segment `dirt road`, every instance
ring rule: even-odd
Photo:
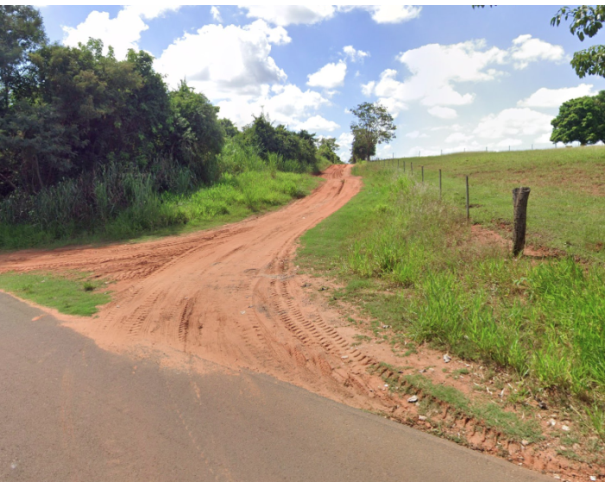
[[[358,192],[362,185],[360,178],[353,177],[347,165],[329,167],[324,176],[327,181],[311,195],[275,212],[217,229],[142,243],[115,245],[99,248],[80,248],[49,251],[24,251],[0,256],[0,271],[39,271],[75,269],[93,272],[96,277],[114,281],[114,299],[94,317],[85,319],[62,316],[49,310],[66,325],[91,338],[104,349],[143,356],[162,351],[164,365],[179,368],[193,356],[230,369],[245,369],[266,374],[351,406],[384,412],[410,424],[418,422],[416,405],[389,393],[385,380],[394,373],[384,369],[378,374],[368,372],[368,366],[386,362],[408,368],[423,368],[428,363],[436,364],[441,361],[439,353],[428,350],[402,360],[386,344],[357,347],[352,344],[358,331],[336,312],[313,298],[306,286],[307,278],[298,275],[291,261],[300,235],[340,208]],[[459,439],[463,435],[470,445],[500,455],[503,443],[511,456],[519,456],[522,448],[473,418],[461,418],[444,403],[441,420],[452,423]],[[561,468],[560,460],[549,454],[523,447],[523,464],[538,470],[555,471]],[[433,371],[442,375],[441,367]],[[455,367],[453,360],[447,367]]]

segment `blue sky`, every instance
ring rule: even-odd
[[[349,126],[354,117],[347,110],[364,101],[383,103],[395,117],[397,138],[379,148],[378,155],[428,155],[465,150],[500,150],[549,147],[550,121],[564,100],[605,90],[605,79],[592,76],[580,80],[568,63],[574,52],[600,42],[600,34],[582,43],[570,34],[567,26],[553,27],[549,23],[559,6],[504,6],[474,10],[469,6],[182,6],[163,4],[126,6],[43,6],[41,10],[50,39],[70,46],[94,36],[113,46],[118,57],[123,57],[129,47],[146,50],[156,57],[156,69],[166,75],[166,82],[173,88],[182,78],[221,108],[220,116],[228,117],[241,127],[263,111],[274,122],[336,138],[341,146],[341,158],[348,160],[351,138]]]

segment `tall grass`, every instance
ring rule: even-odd
[[[315,183],[297,162],[284,160],[281,156],[270,154],[267,162],[260,158],[252,147],[244,147],[229,140],[217,160],[218,178],[213,184],[200,187],[200,180],[187,168],[165,160],[153,161],[150,171],[144,172],[132,166],[109,163],[87,179],[65,180],[32,196],[16,192],[0,202],[0,249],[13,249],[104,240],[126,239],[151,234],[203,227],[237,219],[287,203],[292,199],[305,196]]]
[[[463,210],[453,198],[440,201],[437,188],[416,181],[390,169],[367,165],[357,170],[364,177],[365,189],[349,205],[309,232],[303,240],[302,264],[327,269],[336,266],[347,281],[365,279],[397,292],[394,298],[382,301],[379,307],[372,306],[370,301],[383,299],[379,293],[358,292],[356,298],[367,304],[380,319],[387,317],[397,333],[446,348],[466,358],[479,359],[509,367],[541,387],[570,392],[582,397],[605,392],[605,268],[599,263],[579,264],[572,258],[538,261],[526,258],[514,259],[499,245],[482,245],[473,241]]]

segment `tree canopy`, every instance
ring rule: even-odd
[[[551,25],[555,26],[559,26],[562,20],[566,21],[571,19],[570,28],[571,35],[576,35],[582,42],[587,37],[591,38],[595,36],[603,26],[603,22],[605,19],[605,5],[600,5],[594,6],[582,5],[574,8],[566,7],[562,7],[551,20]],[[574,53],[571,63],[577,74],[581,79],[587,75],[596,75],[605,76],[605,46],[601,45],[596,45],[586,49]]]
[[[558,116],[552,120],[553,130],[550,140],[555,143],[558,142],[569,143],[577,141],[583,145],[596,143],[600,141],[605,141],[605,91],[601,91],[597,96],[587,96],[573,99],[563,103],[560,108]]]
[[[381,143],[389,141],[396,137],[395,133],[396,127],[393,122],[393,118],[388,112],[386,108],[378,103],[363,102],[350,111],[357,117],[357,121],[351,123],[351,129],[354,137],[353,148],[353,158],[360,158],[368,160],[370,156],[375,154],[376,146]]]

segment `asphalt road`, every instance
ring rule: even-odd
[[[162,367],[155,358],[138,359],[112,354],[97,347],[94,342],[61,325],[48,315],[32,322],[42,312],[0,292],[0,481],[417,481],[543,481],[549,478],[362,411],[339,404],[266,376],[250,373],[235,373],[210,365],[204,374]]]

